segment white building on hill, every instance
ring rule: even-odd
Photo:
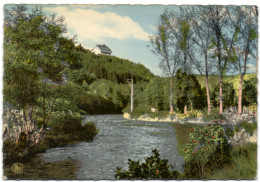
[[[102,45],[96,45],[96,47],[91,50],[92,52],[96,54],[100,54],[111,55],[112,52],[111,49],[104,44]]]

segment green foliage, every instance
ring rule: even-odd
[[[257,38],[257,33],[254,29],[250,29],[249,36],[250,40],[253,40]]]
[[[164,106],[164,91],[163,86],[164,88],[164,83],[160,81],[162,80],[156,76],[155,78],[151,79],[145,90],[147,94],[146,96],[148,97],[148,104],[152,107],[154,107],[159,110],[163,110],[164,109],[163,104]]]
[[[189,140],[186,145],[185,152],[185,161],[188,162],[192,160],[194,160],[199,163],[206,164],[211,156],[215,151],[217,147],[221,142],[222,144],[224,139],[223,136],[223,128],[217,125],[207,125],[203,127],[197,127],[191,128],[189,138]]]
[[[234,38],[235,36],[235,43],[237,41],[239,32],[240,32],[240,28],[237,27],[235,33]]]
[[[253,135],[253,133],[257,128],[257,122],[251,123],[244,121],[246,122],[242,122],[240,125],[241,127],[245,129],[245,131],[251,135]]]
[[[112,101],[106,100],[98,96],[89,94],[84,94],[80,96],[78,102],[78,107],[83,111],[88,114],[107,114],[120,113],[122,109],[122,108],[114,104]]]
[[[87,50],[84,51],[86,52],[82,52],[78,53],[82,56],[83,63],[82,61],[84,71],[86,71],[89,73],[93,73],[95,74],[97,79],[106,79],[119,84],[128,84],[127,79],[133,78],[135,82],[148,81],[154,76],[144,65],[140,64],[136,64],[131,62],[127,60],[121,59],[117,57],[113,56],[101,55],[96,55],[93,53]]]
[[[184,72],[181,72],[181,70],[178,70],[176,76],[176,88],[174,89],[176,93],[176,98],[178,110],[182,112],[184,111],[184,106],[190,104],[190,108],[191,107],[198,109],[203,109],[206,105],[206,99],[203,99],[205,95],[202,90],[200,85],[198,81],[194,75],[188,75]]]
[[[144,180],[157,179],[177,179],[180,175],[181,174],[177,171],[173,170],[173,166],[168,164],[168,160],[166,159],[161,159],[159,153],[156,149],[151,152],[154,154],[149,157],[146,157],[144,162],[142,164],[138,161],[134,161],[130,159],[128,161],[128,167],[129,167],[127,171],[122,171],[122,168],[118,167],[117,168],[115,176],[117,180],[118,179]]]
[[[160,36],[160,40],[161,40],[164,45],[166,41],[166,33],[165,35],[166,31],[166,30],[164,26],[160,26],[159,28]]]
[[[95,99],[97,103],[91,103],[97,106],[98,111],[100,107],[103,107],[104,111],[103,113],[110,113],[108,112],[117,113],[121,113],[122,109],[126,107],[126,106],[129,102],[130,94],[130,89],[128,84],[116,84],[109,80],[100,79],[95,81],[88,87],[89,92],[87,92],[89,97],[93,96],[93,98],[89,98],[89,102],[85,94],[81,96],[82,102],[78,104],[81,106],[85,104],[89,105],[87,106],[94,109],[94,107],[87,103],[95,102]],[[84,110],[89,113],[94,112],[90,108],[91,112],[85,109],[87,109],[84,105]],[[135,92],[137,91],[135,88]],[[85,99],[82,98],[85,97]]]
[[[182,41],[180,41],[180,46],[182,50],[186,50],[187,44],[188,35],[190,30],[190,27],[187,21],[181,21],[180,23],[181,27],[182,37]]]
[[[228,83],[224,82],[223,83],[222,89],[223,88],[222,92],[223,108],[227,108],[231,106],[235,106],[236,105],[235,100],[235,91],[232,83]],[[219,105],[219,85],[216,85],[214,88],[213,92],[211,94],[211,98],[213,106],[216,107]]]
[[[242,98],[243,102],[243,105],[248,106],[252,105],[257,103],[257,78],[255,77],[253,77],[248,80],[244,80],[243,88],[242,92],[243,92]]]

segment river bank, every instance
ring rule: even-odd
[[[234,113],[232,113],[225,111],[221,116],[222,119],[217,120],[213,120],[213,119],[209,121],[205,120],[202,116],[198,117],[190,118],[183,119],[176,116],[170,116],[162,118],[156,117],[151,117],[147,114],[144,114],[138,117],[133,117],[128,113],[124,113],[123,116],[125,119],[133,121],[158,122],[167,122],[177,124],[181,124],[190,126],[191,125],[203,125],[216,124],[216,123],[223,126],[224,128],[225,134],[228,141],[231,145],[235,146],[240,145],[244,145],[250,143],[256,144],[257,142],[257,120],[256,115],[252,113],[248,113],[239,115]]]

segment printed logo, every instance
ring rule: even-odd
[[[18,174],[22,173],[23,169],[23,165],[20,163],[14,163],[12,167],[12,171],[17,174]]]

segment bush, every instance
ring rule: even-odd
[[[224,136],[224,131],[222,127],[217,124],[212,125],[206,125],[202,127],[198,126],[190,129],[189,139],[186,144],[184,151],[185,151],[185,176],[192,179],[197,178],[204,179],[204,172],[213,168],[219,168],[230,161],[229,148],[226,140]]]
[[[129,168],[128,171],[122,171],[122,168],[118,167],[117,167],[115,175],[116,179],[130,179],[134,180],[138,179],[142,180],[143,179],[177,179],[180,175],[181,174],[177,171],[172,171],[173,167],[172,165],[168,165],[168,160],[164,159],[161,159],[159,153],[156,149],[151,152],[154,154],[149,157],[145,158],[145,162],[143,163],[138,162],[140,161],[133,161],[129,158],[128,163]]]

